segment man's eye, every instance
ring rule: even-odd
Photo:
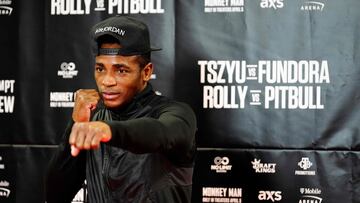
[[[118,73],[128,73],[129,71],[125,69],[118,69]]]
[[[103,68],[101,67],[96,67],[95,70],[97,72],[102,72],[103,70]]]

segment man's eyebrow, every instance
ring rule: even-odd
[[[96,65],[104,67],[104,65],[105,64],[101,63],[96,62]]]
[[[125,64],[121,63],[119,64],[113,64],[111,65],[117,68],[128,68],[130,67]]]

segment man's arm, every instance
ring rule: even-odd
[[[110,140],[107,144],[125,149],[135,153],[167,152],[185,152],[191,149],[195,138],[196,126],[196,118],[191,108],[187,104],[175,102],[161,110],[159,118],[150,118],[146,117],[125,121],[105,121],[110,127],[112,136]]]
[[[85,178],[85,169],[86,155],[84,152],[79,154],[77,157],[72,157],[70,151],[70,146],[68,140],[70,134],[71,128],[73,123],[71,122],[67,128],[64,135],[61,143],[55,155],[50,162],[48,170],[46,177],[46,197],[47,203],[67,202],[71,202],[71,201],[79,190],[84,182]]]
[[[87,150],[99,148],[101,142],[105,142],[110,145],[128,150],[135,153],[167,152],[171,152],[172,155],[177,154],[182,155],[192,149],[193,149],[196,129],[196,119],[194,113],[190,107],[183,103],[173,102],[162,108],[158,118],[138,118],[126,121],[103,121],[81,122],[77,122],[73,125],[69,139],[69,142],[72,146],[72,155],[76,157],[80,150]],[[87,99],[80,103],[87,101],[91,99]],[[84,106],[91,106],[89,105],[81,105]]]
[[[46,199],[48,203],[63,202],[70,202],[74,197],[84,182],[86,174],[86,153],[82,152],[74,146],[69,144],[69,139],[73,129],[78,123],[87,122],[90,120],[91,111],[95,109],[99,99],[98,91],[91,89],[88,90],[78,90],[76,94],[75,103],[72,116],[72,121],[66,129],[61,143],[55,155],[50,162],[46,179]]]

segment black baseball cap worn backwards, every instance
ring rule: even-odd
[[[162,49],[156,48],[151,48],[150,43],[149,31],[147,25],[137,19],[125,16],[115,16],[106,19],[98,23],[91,28],[90,34],[96,45],[94,48],[95,54],[100,55],[122,55],[126,56],[135,55],[139,55],[148,53],[152,51],[157,51]],[[113,37],[118,41],[122,48],[116,49],[103,49],[98,46],[98,38],[105,35],[109,35]]]

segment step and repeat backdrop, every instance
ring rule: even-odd
[[[189,103],[197,114],[198,124],[197,140],[198,150],[194,169],[193,202],[242,203],[268,202],[303,203],[360,203],[360,14],[360,1],[356,0],[186,0],[182,1],[168,0],[48,0],[44,1],[0,0],[0,202],[44,202],[44,176],[50,159],[56,149],[66,125],[70,119],[76,90],[82,88],[94,88],[93,71],[94,61],[88,32],[91,26],[105,18],[116,15],[127,15],[141,19],[149,25],[152,43],[156,47],[161,47],[162,51],[152,53],[155,70],[151,82],[158,93]],[[86,202],[86,184],[72,202]]]

